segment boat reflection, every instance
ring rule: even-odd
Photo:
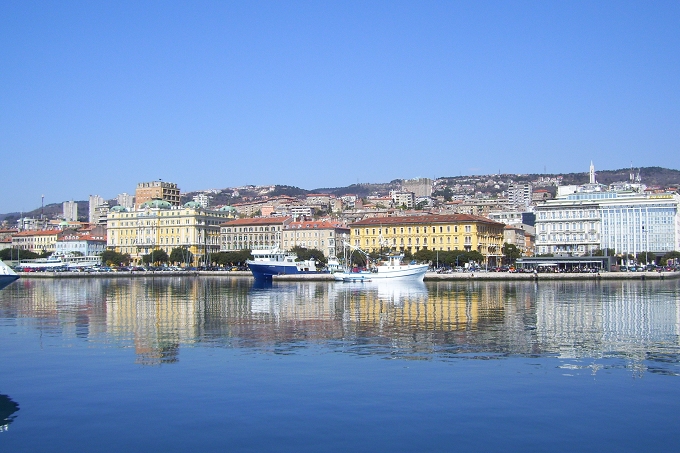
[[[656,282],[518,282],[378,282],[356,283],[330,282],[256,282],[246,279],[162,277],[127,280],[23,280],[0,293],[0,315],[7,319],[32,319],[36,328],[55,336],[83,338],[95,344],[133,346],[138,363],[150,365],[176,362],[183,345],[254,348],[263,352],[276,352],[313,344],[365,354],[418,355],[443,358],[464,355],[512,354],[557,356],[567,358],[612,356],[640,362],[651,361],[677,364],[680,348],[680,290],[678,281]]]
[[[8,396],[0,393],[0,432],[4,432],[8,430],[9,426],[13,421],[16,417],[16,413],[19,409],[19,405],[15,402]]]

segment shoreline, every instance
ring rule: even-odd
[[[590,280],[663,280],[680,278],[680,272],[613,272],[591,273],[508,273],[484,272],[441,274],[429,272],[424,275],[424,281],[467,281],[471,280],[492,281],[511,281]],[[235,278],[252,278],[252,274],[248,271],[175,271],[171,272],[157,271],[149,271],[145,272],[106,272],[102,273],[68,272],[17,272],[21,279],[88,278],[118,278],[161,277],[197,277],[202,276]],[[274,276],[273,281],[335,281],[332,274],[298,274]]]

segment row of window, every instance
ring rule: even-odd
[[[399,234],[404,234],[406,229],[408,234],[411,234],[414,229],[416,234],[420,234],[421,229],[424,234],[428,233],[428,226],[421,227],[417,226],[415,227],[401,227],[397,228],[395,227],[391,228],[392,234],[397,234],[397,229],[399,229]],[[431,227],[431,233],[436,233],[438,227],[439,233],[443,233],[445,228],[447,233],[451,233],[451,226],[447,225],[446,227],[442,226],[437,227],[433,226]],[[383,234],[383,228],[371,228],[373,229],[365,228],[365,234],[370,235]],[[465,225],[463,230],[467,233],[472,232],[472,225]],[[480,225],[477,230],[480,232],[486,232],[486,228],[482,225]],[[355,228],[355,233],[357,236],[361,235],[361,228]],[[458,232],[458,226],[454,224],[453,229],[454,234]],[[384,228],[384,234],[390,234],[390,228]]]

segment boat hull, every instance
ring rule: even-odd
[[[7,286],[18,279],[20,277],[17,275],[0,275],[0,289],[1,289]]]
[[[259,279],[271,279],[275,275],[283,275],[298,274],[302,273],[297,266],[284,265],[279,263],[271,263],[255,261],[248,261],[247,264],[254,278]]]
[[[422,281],[428,269],[428,265],[385,266],[378,267],[376,272],[363,271],[361,272],[341,272],[333,274],[336,281],[360,281],[369,279],[373,281],[380,280],[388,280],[392,279],[407,280],[413,280]]]

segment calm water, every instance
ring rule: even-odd
[[[255,287],[250,279],[164,277],[132,280],[20,280],[0,292],[0,451],[60,452],[185,451],[369,451],[676,451],[680,441],[680,289],[679,281],[627,283],[514,283],[476,282],[373,286],[342,283],[275,283],[268,287]]]

